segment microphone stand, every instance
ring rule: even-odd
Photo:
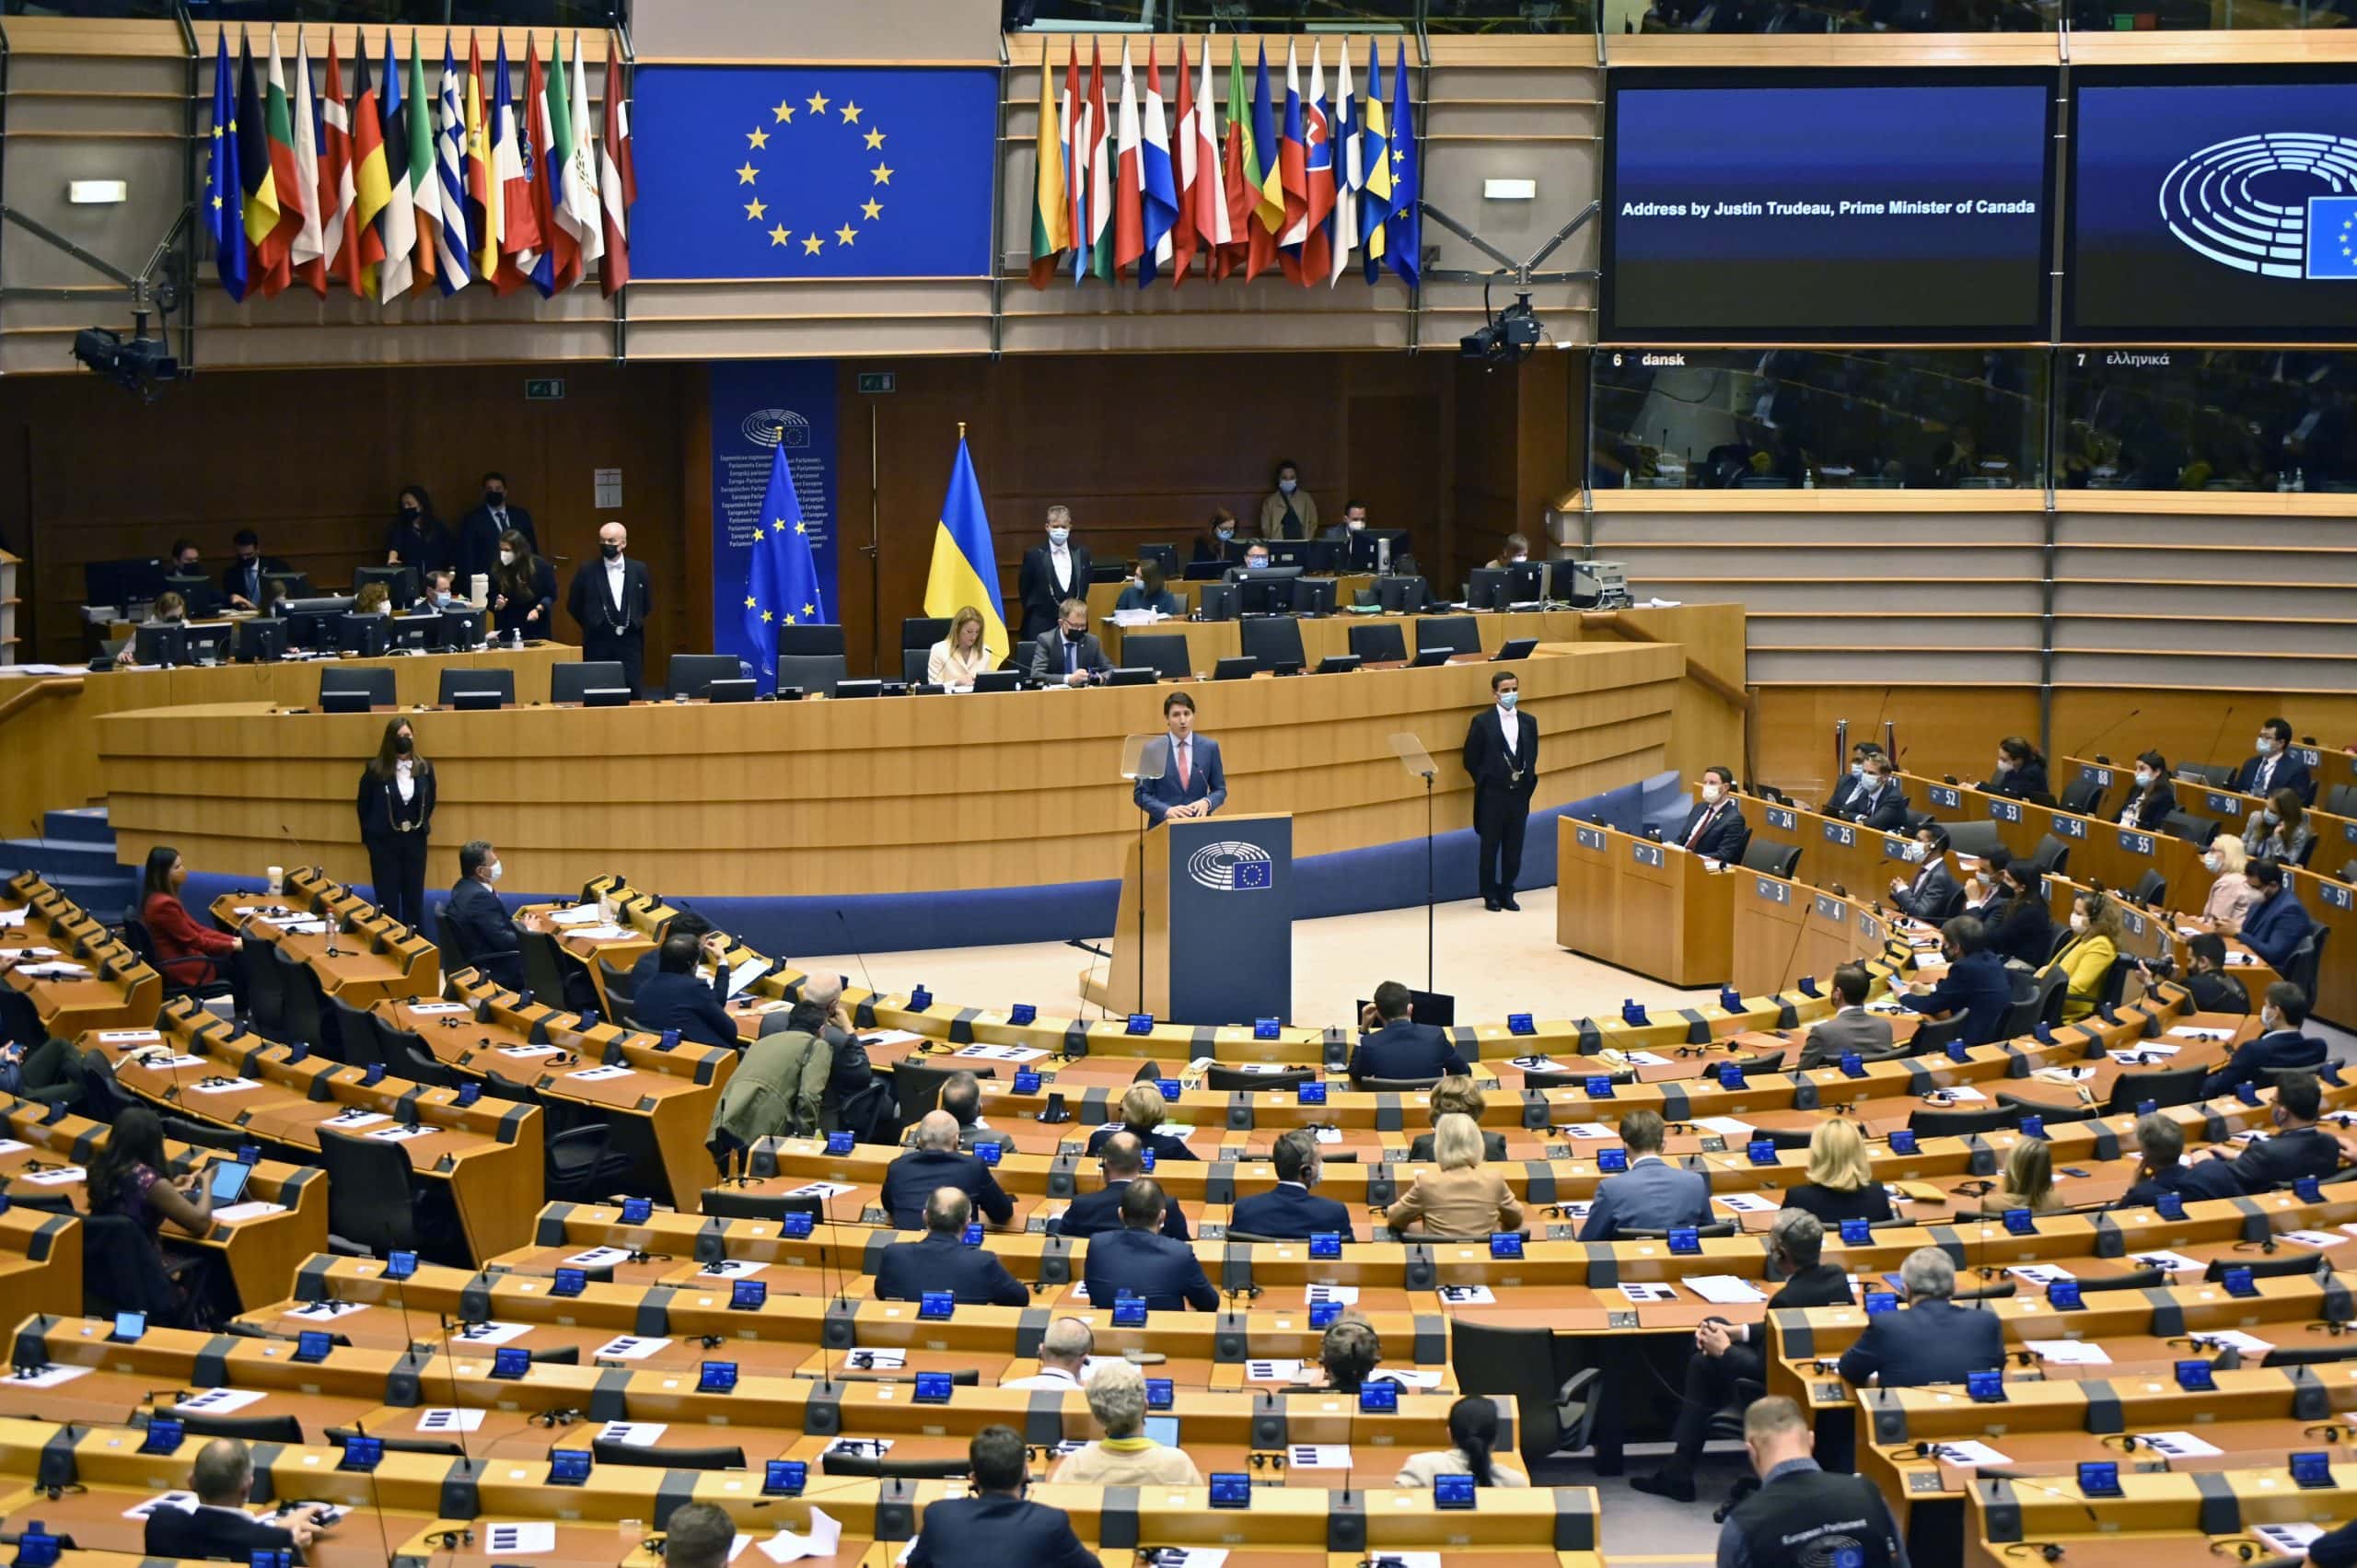
[[[1427,855],[1427,994],[1435,992],[1435,879],[1434,876],[1434,790],[1436,769],[1427,769],[1422,775],[1426,789],[1427,804],[1426,848]]]

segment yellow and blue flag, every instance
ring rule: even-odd
[[[950,618],[962,607],[973,606],[983,619],[983,642],[996,665],[1011,655],[1011,640],[1002,613],[995,553],[983,499],[966,441],[961,433],[945,502],[940,515],[924,598],[925,614],[934,618]]]
[[[749,555],[743,609],[744,629],[753,651],[762,691],[775,688],[779,631],[784,627],[828,622],[812,546],[781,435]]]
[[[2357,279],[2357,196],[2310,197],[2307,205],[2308,230],[2305,266],[2307,278]]]
[[[1396,56],[1389,115],[1391,188],[1387,245],[1391,269],[1412,287],[1419,285],[1422,241],[1419,165],[1420,152],[1407,82],[1404,40]]]

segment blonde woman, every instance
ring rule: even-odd
[[[1888,1193],[1874,1175],[1862,1133],[1854,1123],[1840,1120],[1819,1121],[1811,1136],[1805,1182],[1788,1191],[1783,1207],[1803,1210],[1816,1216],[1829,1229],[1836,1229],[1843,1220],[1863,1219],[1875,1223],[1892,1216]]]
[[[955,688],[971,688],[977,675],[995,668],[990,651],[984,643],[984,623],[978,608],[964,605],[954,613],[946,638],[934,645],[929,653],[927,679],[934,684]]]
[[[2214,877],[2201,912],[2202,918],[2212,923],[2224,935],[2235,935],[2257,901],[2257,891],[2247,877],[2247,854],[2243,838],[2226,833],[2213,840],[2203,856],[2203,865]]]
[[[1522,1229],[1525,1212],[1504,1179],[1483,1167],[1481,1131],[1472,1119],[1458,1112],[1443,1115],[1434,1130],[1434,1150],[1438,1169],[1421,1172],[1410,1191],[1387,1211],[1386,1223],[1397,1233],[1414,1227],[1424,1237],[1470,1238]]]
[[[1192,1160],[1197,1157],[1180,1138],[1157,1131],[1166,1120],[1167,1108],[1155,1080],[1144,1080],[1132,1084],[1123,1095],[1119,1106],[1120,1124],[1099,1128],[1092,1134],[1086,1152],[1093,1157],[1114,1133],[1124,1130],[1134,1135],[1144,1148],[1151,1151],[1157,1161],[1166,1159]]]
[[[1147,1398],[1143,1374],[1135,1364],[1114,1359],[1098,1365],[1086,1379],[1086,1395],[1091,1412],[1107,1435],[1066,1456],[1049,1475],[1051,1482],[1099,1486],[1154,1486],[1191,1487],[1202,1484],[1199,1470],[1183,1449],[1161,1445],[1144,1434]]]
[[[2114,900],[2099,893],[2083,890],[2074,896],[2071,918],[2072,938],[2053,961],[2039,971],[2042,975],[2060,966],[2070,978],[2061,1015],[2064,1022],[2076,1022],[2095,1014],[2106,992],[2108,976],[2119,957],[2119,944],[2125,930]]]
[[[1435,1127],[1446,1114],[1461,1113],[1480,1124],[1486,1106],[1486,1097],[1469,1074],[1444,1075],[1428,1092],[1428,1119]],[[1483,1129],[1483,1159],[1500,1163],[1507,1159],[1505,1135],[1500,1132]],[[1434,1135],[1429,1132],[1417,1134],[1411,1142],[1409,1156],[1411,1163],[1426,1163],[1434,1160]]]
[[[2050,1145],[2044,1138],[2022,1138],[2008,1156],[2001,1186],[1983,1196],[1980,1212],[1985,1215],[2000,1215],[2012,1209],[2026,1208],[2039,1214],[2049,1213],[2063,1206],[2055,1190]]]

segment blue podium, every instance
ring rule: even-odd
[[[1118,1014],[1148,1013],[1159,1020],[1201,1026],[1248,1024],[1262,1016],[1289,1021],[1291,1005],[1292,818],[1286,813],[1173,820],[1150,830],[1126,851],[1119,913],[1109,963],[1083,976],[1084,997]]]

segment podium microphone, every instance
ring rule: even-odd
[[[2215,755],[2218,743],[2223,737],[2223,731],[2235,710],[2236,705],[2230,703],[2222,716],[2220,724],[2204,753],[2205,763],[2208,757]]]
[[[2066,754],[2071,755],[2089,755],[2091,748],[2099,743],[2131,719],[2137,717],[2141,713],[2141,707],[2131,710],[2104,727],[2095,735],[2080,742]]]
[[[862,950],[853,944],[847,920],[841,906],[837,905],[831,911],[841,929],[845,949],[851,951],[860,966],[864,985],[868,993],[868,999],[871,1008],[878,996]]]

